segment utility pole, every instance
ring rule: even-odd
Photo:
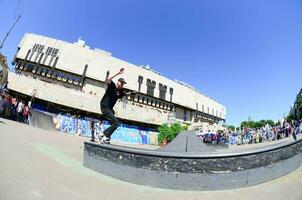
[[[17,23],[21,17],[21,15],[19,15],[15,22],[7,33],[2,42],[0,46],[0,52],[3,47],[4,43],[6,40],[8,36],[14,27]]]

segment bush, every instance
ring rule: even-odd
[[[167,139],[170,134],[170,129],[168,125],[166,124],[161,125],[158,129],[159,130],[158,141],[159,144],[162,145],[166,139]]]
[[[167,142],[171,142],[181,131],[189,129],[188,128],[188,126],[182,126],[178,123],[175,123],[170,126],[170,127],[166,124],[161,125],[158,129],[159,131],[158,139],[158,143],[161,145],[164,144],[165,140]]]

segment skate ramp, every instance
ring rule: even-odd
[[[203,143],[201,139],[198,138],[196,133],[193,131],[183,131],[177,135],[177,137],[168,144],[158,150],[158,151],[171,152],[215,152],[219,147],[210,146],[210,145]]]
[[[30,125],[47,130],[54,131],[52,130],[56,130],[53,120],[53,116],[51,114],[36,110],[32,109],[31,112],[32,115],[30,119]]]

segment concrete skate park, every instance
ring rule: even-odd
[[[291,138],[265,145],[245,145],[249,148],[241,146],[231,149],[222,148],[218,149],[205,145],[203,154],[196,152],[197,146],[191,142],[190,135],[186,136],[185,143],[178,142],[185,145],[175,145],[162,149],[141,145],[136,146],[123,144],[101,145],[89,142],[89,138],[80,137],[34,127],[4,119],[0,119],[1,140],[0,195],[0,199],[99,199],[102,191],[106,191],[106,199],[172,199],[232,199],[236,198],[247,199],[301,199],[302,193],[300,189],[302,181],[302,172],[300,156],[301,140],[295,141]],[[201,163],[209,163],[205,166]],[[121,173],[117,173],[119,169]]]
[[[275,144],[268,143],[264,146],[257,146],[253,149],[247,148],[237,151],[232,148],[223,148],[216,145],[208,145],[202,142],[194,131],[186,131],[180,133],[173,141],[166,145],[155,150],[151,150],[127,147],[118,145],[107,145],[88,142],[84,142],[84,166],[106,175],[125,181],[137,184],[161,188],[183,190],[215,190],[239,188],[263,183],[283,176],[298,168],[302,162],[302,139],[285,143],[281,140]],[[33,110],[33,116],[30,125],[49,130],[54,130],[54,127],[51,115],[38,111]]]
[[[175,141],[162,148],[155,151],[108,145],[102,145],[85,142],[84,155],[84,166],[88,167],[104,174],[123,180],[138,184],[170,189],[191,190],[210,190],[229,189],[249,186],[269,181],[285,175],[298,168],[301,164],[302,159],[301,155],[302,139],[285,143],[265,146],[254,149],[246,149],[240,152],[232,151],[226,152],[218,152],[213,148],[208,148],[199,140],[194,132],[184,132],[179,134]]]

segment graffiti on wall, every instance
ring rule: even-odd
[[[151,144],[158,145],[158,132],[154,132],[137,126],[130,126],[125,124],[121,124],[113,134],[111,137],[111,141],[122,142],[136,144]],[[91,125],[91,120],[85,119],[80,119],[70,116],[60,114],[53,117],[53,121],[56,129],[61,132],[66,133],[87,137],[91,137],[92,130]],[[101,122],[94,122],[94,129],[97,134],[102,132],[111,125],[106,121]]]

